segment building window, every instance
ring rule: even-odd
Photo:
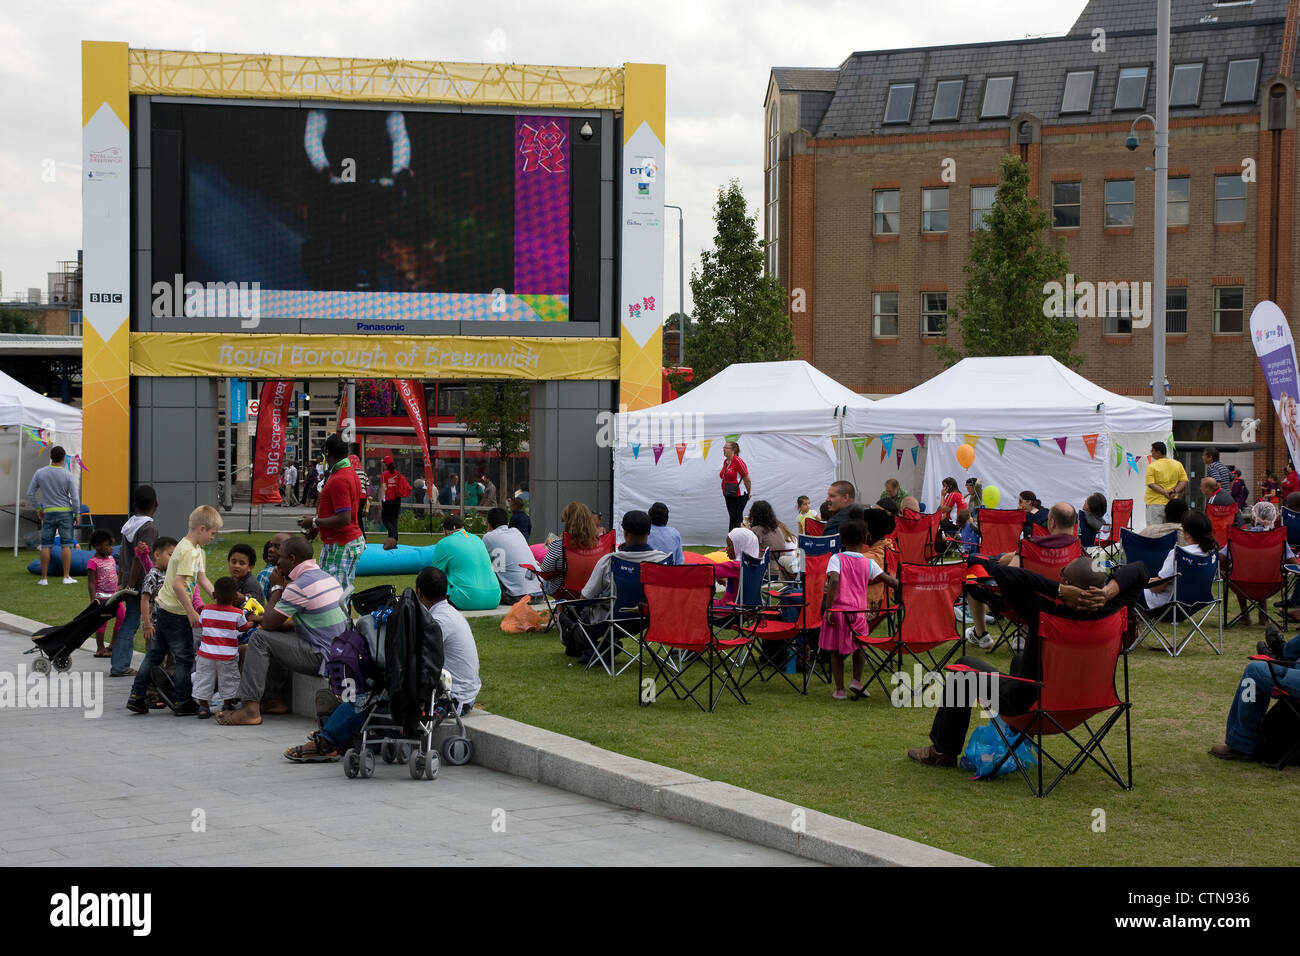
[[[873,205],[874,209],[874,232],[878,235],[896,235],[899,230],[900,191],[896,189],[874,191]]]
[[[922,189],[922,232],[938,233],[947,232],[949,227],[948,204],[948,187]]]
[[[1167,204],[1167,226],[1187,226],[1189,222],[1190,194],[1190,179],[1186,177],[1174,177],[1168,179]]]
[[[1203,68],[1203,64],[1199,63],[1175,64],[1173,71],[1169,106],[1174,107],[1195,107],[1199,105],[1201,83]]]
[[[1229,62],[1223,97],[1223,104],[1253,102],[1256,97],[1256,84],[1259,65],[1259,58],[1235,60]]]
[[[916,84],[911,83],[890,84],[884,121],[888,124],[893,123],[907,123],[910,119]]]
[[[1243,329],[1244,299],[1244,291],[1242,287],[1215,287],[1214,292],[1214,319],[1213,332],[1222,334],[1241,333]]]
[[[942,80],[937,83],[931,121],[950,121],[957,120],[959,116],[962,96],[964,89],[964,80]]]
[[[898,334],[898,293],[873,293],[873,335],[878,338],[896,338]]]
[[[1098,291],[1098,307],[1102,310],[1104,319],[1103,332],[1109,335],[1132,334],[1132,322],[1130,306],[1130,289],[1127,283],[1115,283],[1113,288],[1104,288],[1108,283],[1100,283]]]
[[[970,203],[971,207],[971,231],[983,228],[985,219],[992,210],[996,197],[997,186],[986,185],[988,186],[972,186]]]
[[[1053,228],[1074,228],[1080,226],[1081,192],[1081,182],[1059,182],[1053,183]]]
[[[1166,288],[1166,332],[1174,334],[1185,334],[1187,330],[1187,288]]]
[[[69,310],[69,335],[74,336],[80,336],[82,333],[82,317],[83,313],[79,310]]]
[[[1215,223],[1240,223],[1246,220],[1246,185],[1240,174],[1215,175]]]
[[[946,336],[947,332],[947,292],[930,293],[922,293],[921,311],[922,315],[921,326],[921,336],[926,337]]]
[[[983,100],[980,114],[981,118],[993,118],[1009,116],[1014,83],[1014,76],[1000,76],[986,78]]]
[[[1067,72],[1060,113],[1064,114],[1069,113],[1086,113],[1090,111],[1093,82],[1095,74],[1093,70]]]
[[[1120,69],[1114,105],[1114,110],[1130,110],[1144,108],[1148,71],[1148,67],[1132,67]]]
[[[1113,226],[1132,226],[1134,222],[1134,180],[1106,180],[1105,185],[1105,212],[1104,225],[1108,227]]]

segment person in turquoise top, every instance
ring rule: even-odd
[[[479,506],[482,489],[481,485],[471,477],[466,483],[463,489],[463,501],[466,506],[475,507]]]
[[[444,536],[435,547],[431,563],[433,567],[443,571],[448,579],[448,599],[453,607],[461,611],[491,609],[498,607],[502,599],[501,589],[489,555],[481,539],[464,531],[462,519],[455,515],[446,515],[444,519]]]

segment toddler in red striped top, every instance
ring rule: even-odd
[[[193,676],[193,696],[198,706],[197,716],[202,719],[212,716],[209,702],[215,689],[219,699],[231,700],[238,698],[240,675],[238,665],[239,634],[255,626],[245,618],[245,612],[238,606],[240,596],[237,582],[231,577],[222,577],[213,585],[214,603],[204,607],[200,615],[201,635]]]

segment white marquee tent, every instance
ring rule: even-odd
[[[33,472],[49,463],[47,450],[28,436],[26,429],[43,429],[46,436],[65,448],[69,457],[80,454],[82,438],[82,414],[80,410],[45,397],[0,372],[0,511],[6,519],[16,553],[21,534],[36,527],[32,521],[21,522],[19,504],[24,497]]]
[[[1000,508],[1013,508],[1019,491],[1032,489],[1047,506],[1060,499],[1079,505],[1094,491],[1103,491],[1109,498],[1134,498],[1134,528],[1145,527],[1143,504],[1146,462],[1151,442],[1171,438],[1172,418],[1169,409],[1106,391],[1048,356],[969,358],[907,392],[875,402],[865,414],[864,433],[876,436],[924,436],[922,499],[932,511],[939,503],[942,478],[952,476],[962,488],[969,475],[1001,491]],[[960,468],[955,452],[963,442],[974,445],[975,457],[970,470]]]
[[[722,544],[727,532],[727,517],[719,479],[726,437],[736,436],[752,478],[752,500],[767,500],[787,526],[793,522],[797,496],[810,495],[814,509],[822,502],[828,486],[842,471],[843,449],[849,441],[838,442],[839,435],[864,434],[865,416],[872,403],[802,361],[766,363],[735,364],[674,401],[647,409],[617,415],[614,455],[614,513],[611,528],[617,528],[625,511],[646,509],[657,500],[669,505],[671,525],[679,530],[685,544]]]

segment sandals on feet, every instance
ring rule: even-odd
[[[212,715],[210,705],[206,703],[201,703],[197,705],[196,717],[200,719],[209,719]]]
[[[338,761],[342,756],[342,752],[319,732],[314,732],[311,736],[308,743],[290,748],[284,752],[284,757],[292,762],[329,762]]]

